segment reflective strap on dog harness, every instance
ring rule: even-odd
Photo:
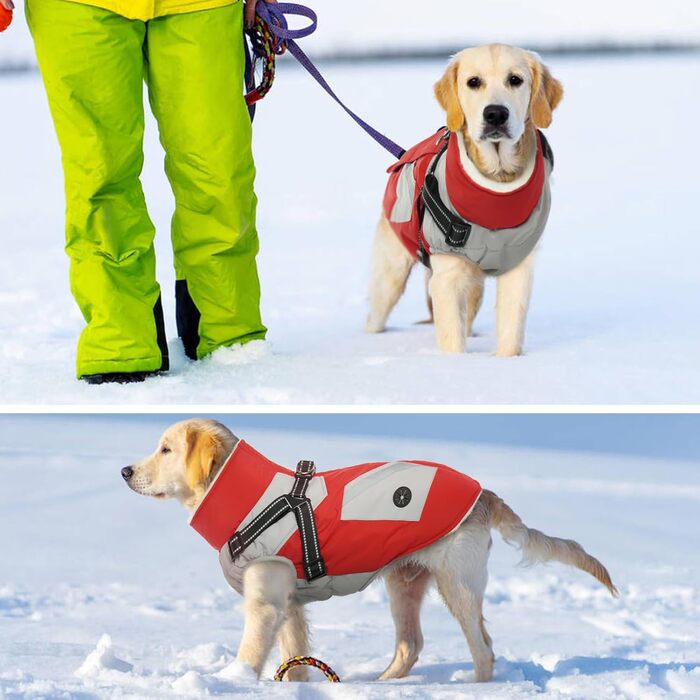
[[[447,129],[443,137],[445,144],[434,157],[426,173],[424,182],[421,191],[421,197],[426,208],[445,237],[445,241],[449,246],[459,248],[464,247],[472,230],[472,224],[456,215],[447,208],[440,197],[438,181],[434,174],[439,160],[445,153],[449,145],[450,133]]]
[[[282,495],[273,501],[247,525],[235,533],[227,542],[231,556],[234,561],[265,530],[291,512],[295,515],[300,536],[302,551],[302,560],[306,581],[312,581],[326,575],[326,567],[321,555],[314,515],[310,500],[305,495],[308,484],[315,473],[314,461],[302,461],[298,463],[295,475],[295,481],[289,494]]]

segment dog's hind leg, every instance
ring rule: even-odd
[[[390,600],[390,604],[396,632],[396,645],[394,658],[387,668],[378,679],[382,680],[405,677],[418,659],[423,646],[423,637],[420,624],[420,612],[421,604],[431,578],[430,571],[421,567],[409,565],[391,571],[385,578],[386,585]]]
[[[526,322],[531,294],[535,253],[533,252],[516,267],[500,276],[497,282],[497,355],[508,357],[522,354]]]
[[[370,333],[382,332],[385,328],[387,318],[403,293],[410,273],[415,263],[414,259],[400,241],[391,228],[386,218],[383,215],[377,227],[373,250],[373,257],[369,293],[369,312],[366,324],[366,331]]]
[[[243,584],[245,620],[243,634],[238,650],[237,661],[250,666],[259,676],[280,628],[284,621],[290,603],[290,599],[295,589],[295,573],[292,567],[282,561],[262,561],[250,564],[245,570]]]
[[[281,660],[283,662],[295,656],[305,656],[309,654],[309,642],[308,627],[303,606],[295,605],[290,605],[287,611],[286,618],[280,629],[278,638]],[[284,678],[290,681],[308,681],[308,668],[304,666],[299,666],[289,670]]]
[[[492,649],[492,641],[485,628],[482,609],[484,592],[487,580],[487,570],[486,563],[489,547],[487,542],[472,550],[478,561],[461,562],[449,563],[445,569],[440,569],[435,572],[438,589],[450,611],[459,623],[464,633],[473,658],[475,675],[475,680],[479,682],[490,681],[493,673],[494,657]]]

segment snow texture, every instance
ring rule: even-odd
[[[528,698],[665,699],[700,697],[699,595],[700,535],[696,525],[700,491],[698,462],[630,456],[494,447],[462,442],[320,434],[312,432],[313,417],[308,418],[307,432],[265,429],[266,418],[238,433],[272,458],[287,464],[312,456],[320,469],[369,460],[420,458],[443,461],[464,470],[503,497],[528,524],[553,535],[575,538],[608,566],[622,596],[617,601],[587,575],[557,564],[518,568],[519,555],[495,534],[484,612],[497,656],[494,681],[474,685],[472,665],[462,633],[435,593],[430,594],[423,612],[425,651],[409,676],[396,682],[374,682],[393,654],[393,630],[385,591],[379,582],[360,594],[308,606],[313,630],[312,653],[333,666],[344,682],[334,687],[318,674],[310,685],[281,685],[271,681],[277,661],[275,653],[258,684],[233,662],[243,623],[240,598],[224,583],[214,551],[188,527],[186,513],[178,504],[139,497],[123,485],[118,468],[150,452],[170,417],[0,417],[0,469],[4,477],[0,498],[0,529],[4,534],[0,591],[0,698],[298,697],[303,698],[478,698],[496,700]],[[425,417],[425,434],[438,418]]]
[[[687,89],[698,78],[696,55],[659,57],[555,58],[549,63],[568,91],[548,134],[555,153],[553,210],[537,262],[525,357],[495,358],[494,286],[491,282],[466,355],[447,355],[437,352],[433,327],[415,324],[426,316],[422,271],[417,267],[384,335],[363,334],[370,250],[390,158],[348,119],[301,70],[281,69],[272,92],[259,108],[255,128],[264,319],[270,329],[268,343],[223,350],[198,365],[186,359],[175,335],[169,220],[174,203],[164,175],[154,122],[148,122],[144,185],[157,228],[158,272],[162,286],[173,369],[169,375],[135,386],[87,386],[74,380],[74,350],[83,321],[69,294],[63,242],[63,198],[60,158],[38,75],[0,79],[3,117],[11,135],[3,144],[0,222],[4,249],[0,261],[0,394],[3,403],[212,404],[311,404],[694,403],[700,398],[700,305],[690,302],[698,296],[697,261],[700,252],[695,161],[678,148],[676,115],[700,115],[700,92]],[[403,145],[413,144],[443,122],[430,88],[443,69],[443,61],[326,67],[328,77],[350,104]],[[664,94],[650,103],[649,90],[662,84]]]

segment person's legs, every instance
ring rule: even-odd
[[[66,194],[66,249],[70,259],[71,288],[87,324],[79,339],[77,359],[78,376],[167,369],[168,360],[159,289],[155,279],[154,228],[148,215],[139,178],[143,162],[143,46],[145,23],[129,20],[108,11],[63,0],[27,0],[27,15],[62,152]]]
[[[251,126],[242,91],[244,63],[242,23],[243,6],[241,2],[221,8],[168,16],[148,23],[147,77],[151,105],[159,125],[161,141],[166,152],[165,166],[176,200],[172,234],[175,263],[178,331],[189,358],[200,358],[220,347],[266,337],[259,310],[260,291],[256,262],[258,240],[255,222],[256,199],[253,188],[255,172],[251,147]]]

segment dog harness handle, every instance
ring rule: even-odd
[[[456,215],[446,207],[440,195],[438,181],[435,175],[435,170],[440,159],[445,153],[449,145],[450,133],[446,128],[443,136],[444,144],[440,150],[434,157],[426,173],[424,182],[421,191],[421,195],[424,205],[443,234],[446,242],[449,246],[459,248],[464,247],[468,240],[472,229],[471,223]]]
[[[263,509],[250,523],[236,532],[228,541],[229,552],[234,561],[259,537],[261,533],[290,513],[294,513],[300,537],[302,550],[302,562],[306,580],[310,582],[326,575],[326,566],[321,554],[314,514],[310,499],[305,495],[309,483],[315,474],[315,466],[313,461],[302,460],[298,463],[295,474],[295,480],[290,493],[280,496]]]

